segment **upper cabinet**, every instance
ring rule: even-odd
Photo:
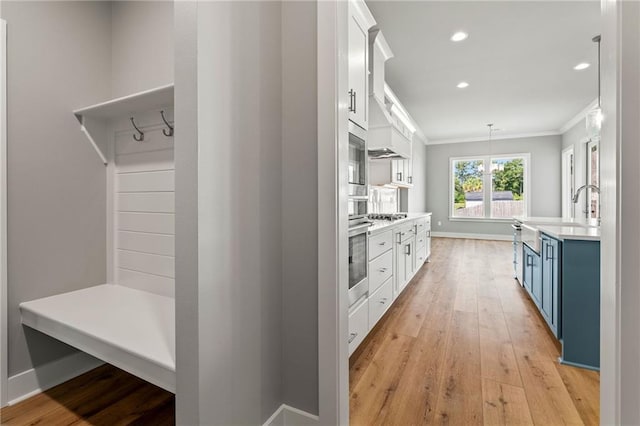
[[[368,127],[368,88],[369,84],[368,80],[369,58],[369,29],[376,24],[373,17],[363,1],[357,1],[351,0],[349,5],[348,47],[349,89],[348,97],[349,115],[349,119],[356,124],[366,130]]]

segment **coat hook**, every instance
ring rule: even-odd
[[[130,117],[130,122],[131,120],[132,125],[137,132],[138,134],[136,135],[135,133],[133,136],[134,140],[138,141],[139,142],[144,141],[144,132],[137,127],[134,121],[134,117]]]
[[[160,112],[163,120],[168,129],[163,129],[163,134],[168,137],[170,137],[174,135],[174,127],[169,123],[165,117],[164,112],[162,109]]]

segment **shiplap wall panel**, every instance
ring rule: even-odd
[[[145,232],[154,233],[175,235],[175,215],[166,213],[144,213],[118,212],[117,220],[118,220],[118,230]]]
[[[168,256],[175,256],[175,239],[173,235],[169,235],[146,233],[123,231],[119,231],[117,235],[118,247],[116,248]]]
[[[120,212],[146,212],[169,213],[174,213],[174,192],[154,192],[152,193],[119,193],[118,195],[117,204]]]
[[[117,155],[116,162],[119,173],[150,171],[174,170],[174,150],[163,150],[161,151],[154,151],[142,153],[121,155]]]
[[[117,180],[116,185],[119,192],[146,192],[169,191],[174,191],[174,170],[166,170],[164,171],[138,172],[124,173],[119,173],[116,180]]]
[[[175,278],[174,264],[174,260],[173,256],[168,256],[158,255],[119,249],[117,250],[118,258],[118,264],[120,268],[162,276],[168,278]]]
[[[122,285],[139,290],[153,292],[153,293],[169,297],[174,297],[175,293],[174,283],[174,279],[149,274],[120,268],[118,270],[119,284]]]
[[[115,191],[114,198],[115,230],[115,274],[117,283],[135,289],[153,292],[164,296],[175,297],[175,199],[173,138],[162,135],[162,127],[156,123],[144,128],[146,139],[142,142],[134,141],[129,130],[115,133]],[[144,116],[139,119],[144,124]]]

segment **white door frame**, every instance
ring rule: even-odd
[[[7,163],[7,149],[6,145],[7,137],[7,113],[6,90],[6,22],[0,18],[0,408],[7,404],[8,393],[7,389],[8,383],[8,321],[7,288],[7,244],[6,240],[7,226],[7,173],[6,169]]]
[[[317,55],[318,173],[318,231],[318,329],[319,425],[349,425],[348,354],[348,305],[347,301],[348,283],[348,217],[347,204],[348,182],[347,174],[348,164],[348,113],[347,109],[348,77],[348,48],[347,41],[348,19],[348,2],[339,0],[317,1]]]
[[[572,200],[572,198],[575,192],[575,156],[574,147],[570,146],[562,151],[562,217],[572,218],[575,217],[575,205]]]
[[[601,406],[601,424],[640,424],[640,332],[638,326],[640,322],[640,287],[638,283],[640,268],[638,257],[640,250],[640,197],[638,160],[640,156],[640,77],[640,3],[635,1],[602,0],[602,94],[603,122],[600,145],[601,214],[602,218],[601,241],[601,340],[600,344],[601,364],[600,398]]]

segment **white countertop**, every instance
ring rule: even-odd
[[[537,227],[539,231],[559,240],[577,240],[600,241],[600,228],[596,227],[571,226],[543,225],[538,225]]]
[[[597,220],[593,219],[577,218],[555,217],[544,217],[522,216],[514,216],[513,218],[514,220],[524,224],[535,225],[543,225],[547,224],[555,226],[572,225],[581,225],[587,227],[592,227],[597,225]]]
[[[409,222],[420,218],[425,217],[431,216],[432,212],[425,212],[423,213],[407,213],[407,218],[391,221],[383,220],[375,221],[368,229],[369,235],[376,233],[382,232],[383,230],[392,228],[401,224],[405,222]]]

